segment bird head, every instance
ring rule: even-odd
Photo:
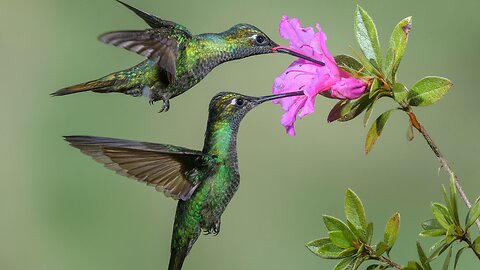
[[[303,91],[296,92],[293,92],[282,94],[254,97],[232,92],[221,92],[214,96],[211,100],[209,108],[209,121],[228,122],[238,126],[243,117],[251,110],[264,102],[286,97],[301,95],[303,95]]]

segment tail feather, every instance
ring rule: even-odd
[[[172,250],[171,253],[168,270],[181,270],[182,267],[185,259],[188,253],[188,249],[189,248],[185,247],[178,250]]]
[[[79,84],[61,89],[55,92],[50,94],[52,96],[62,96],[77,93],[88,91],[101,92],[108,92],[109,88],[113,86],[115,84],[115,80],[102,81],[100,80],[93,80],[95,81],[91,81],[84,83]]]

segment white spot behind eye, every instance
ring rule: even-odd
[[[235,98],[233,99],[232,99],[230,104],[232,105],[236,105],[237,101],[237,99]]]

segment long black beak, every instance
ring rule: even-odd
[[[325,66],[325,63],[321,61],[317,60],[307,56],[291,50],[284,48],[280,47],[282,48],[274,48],[273,50],[277,52],[282,53],[288,54],[293,56],[307,60],[317,64],[321,66]]]
[[[259,97],[257,98],[256,103],[259,104],[263,103],[267,101],[283,98],[287,97],[303,95],[305,93],[302,91],[298,91],[296,92],[292,92],[281,94],[271,95]]]

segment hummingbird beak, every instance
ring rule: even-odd
[[[293,56],[307,60],[317,64],[321,66],[325,66],[325,63],[323,62],[310,57],[302,54],[298,52],[296,52],[292,50],[281,46],[278,46],[271,49],[275,52],[276,52],[288,54]]]
[[[256,98],[256,105],[258,105],[267,101],[283,98],[288,97],[295,96],[304,95],[304,92],[302,91],[298,91],[296,92],[292,92],[281,94],[271,95],[259,97]]]

